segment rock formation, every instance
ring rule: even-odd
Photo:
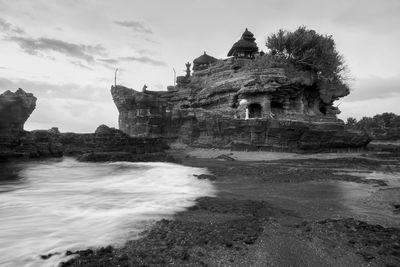
[[[27,93],[20,88],[15,92],[7,91],[0,95],[0,146],[7,145],[17,144],[21,136],[24,132],[23,128],[26,121],[34,110],[36,106],[36,98],[31,93]]]
[[[365,146],[370,140],[367,136],[357,131],[345,130],[343,122],[335,117],[340,111],[333,105],[334,101],[349,94],[348,88],[323,79],[317,75],[300,69],[287,62],[275,61],[266,55],[262,56],[251,50],[251,57],[234,57],[210,63],[202,68],[196,68],[191,76],[177,76],[177,86],[169,86],[167,91],[152,91],[140,92],[121,86],[112,86],[111,93],[119,112],[119,129],[132,136],[162,137],[169,142],[180,142],[194,146],[219,147],[243,149],[320,150]]]
[[[60,140],[63,146],[64,155],[74,156],[78,156],[78,159],[84,161],[170,161],[170,159],[164,152],[166,146],[160,138],[132,137],[115,128],[111,128],[105,125],[101,125],[96,129],[95,133],[82,134],[74,133],[61,133]]]
[[[114,161],[118,160],[133,161],[168,161],[172,160],[163,152],[166,146],[160,138],[155,138],[141,137],[133,138],[119,130],[102,125],[98,127],[95,133],[82,134],[70,133],[60,133],[57,127],[49,130],[44,130],[24,131],[24,124],[35,108],[36,102],[36,97],[29,93],[24,92],[21,88],[14,93],[8,91],[0,95],[0,160],[7,160],[11,158],[25,158],[23,159],[42,157],[59,157],[65,155],[76,156],[85,161]]]

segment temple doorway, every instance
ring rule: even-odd
[[[262,108],[260,104],[256,103],[253,103],[248,106],[249,118],[261,118],[262,116]]]
[[[271,111],[274,115],[278,114],[282,114],[284,110],[283,108],[283,104],[277,101],[271,101]]]

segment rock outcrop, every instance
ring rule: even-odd
[[[57,127],[49,130],[44,130],[24,131],[24,124],[35,108],[36,104],[36,98],[33,94],[27,93],[20,88],[14,93],[8,91],[0,95],[0,160],[6,160],[14,158],[22,158],[27,159],[41,157],[59,157],[65,155],[76,156],[85,161],[172,161],[164,152],[166,145],[160,138],[141,137],[133,138],[119,130],[102,125],[98,127],[95,133],[82,134],[72,133],[60,133]]]
[[[24,128],[25,123],[35,108],[37,99],[33,94],[25,92],[23,89],[19,88],[16,92],[7,91],[0,95],[0,160],[6,160],[10,158],[31,158],[47,156],[62,156],[62,145],[58,141],[60,133],[56,127],[49,130],[45,130],[25,131]]]
[[[37,98],[32,95],[31,93],[27,93],[20,88],[15,92],[7,91],[0,95],[0,146],[14,145],[18,144],[19,140],[24,133],[24,125],[26,121],[34,110],[36,106],[36,102]]]
[[[172,161],[164,152],[166,146],[161,138],[135,137],[132,137],[115,128],[111,128],[105,125],[101,125],[96,129],[95,133],[82,134],[74,133],[61,133],[60,140],[63,146],[63,151],[66,156],[78,156],[78,159],[82,161]]]
[[[112,86],[111,93],[119,112],[119,128],[131,136],[162,137],[168,142],[179,142],[194,146],[217,147],[240,149],[290,150],[296,151],[323,150],[364,147],[369,141],[368,136],[360,132],[346,130],[343,122],[335,116],[340,112],[333,102],[349,93],[348,88],[317,77],[309,72],[299,70],[291,64],[272,62],[265,56],[256,56],[255,60],[231,58],[213,63],[206,69],[196,71],[182,83],[165,91],[152,91],[140,92],[121,86]]]

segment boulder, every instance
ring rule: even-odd
[[[15,92],[7,91],[0,95],[0,145],[4,150],[4,146],[13,146],[18,145],[20,137],[24,134],[24,125],[26,121],[34,110],[36,106],[36,102],[37,98],[32,95],[31,93],[27,93],[20,88]]]

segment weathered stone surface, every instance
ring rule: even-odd
[[[62,156],[62,146],[58,140],[60,134],[57,128],[53,128],[49,130],[37,130],[29,132],[24,130],[24,124],[36,107],[36,102],[37,98],[30,93],[28,93],[20,88],[15,92],[7,91],[0,95],[0,160],[6,160],[10,158],[30,158],[46,156]]]
[[[0,147],[7,146],[18,145],[19,139],[23,134],[24,124],[34,110],[36,106],[36,97],[33,96],[33,94],[27,93],[20,88],[15,92],[7,91],[0,95]]]
[[[60,133],[56,127],[49,130],[44,130],[24,131],[23,127],[25,122],[33,111],[35,107],[36,99],[33,95],[25,92],[20,88],[14,93],[8,91],[0,96],[0,160],[7,160],[11,158],[23,158],[50,157],[66,155],[82,156],[81,160],[98,161],[114,161],[118,160],[137,161],[170,161],[171,159],[163,152],[166,146],[160,138],[139,137],[133,138],[119,130],[102,125],[98,127],[95,133],[82,134],[70,133]]]
[[[63,150],[65,155],[79,156],[78,160],[87,161],[170,161],[170,159],[165,155],[164,150],[166,146],[160,138],[136,137],[131,137],[121,131],[114,128],[111,128],[105,125],[101,125],[96,129],[95,133],[84,134],[72,133],[61,133],[60,140],[63,146]]]
[[[78,159],[79,161],[92,162],[100,162],[111,161],[113,162],[118,161],[141,162],[173,162],[175,161],[172,157],[167,154],[163,152],[148,153],[142,154],[136,154],[128,152],[92,152],[90,153],[86,153],[79,156]]]
[[[265,63],[261,56],[254,60],[236,59],[219,60],[206,69],[197,71],[188,78],[189,83],[179,85],[166,91],[152,91],[140,92],[120,86],[111,87],[111,93],[119,112],[119,128],[131,136],[161,137],[170,142],[179,142],[196,146],[233,148],[240,149],[271,149],[299,151],[310,150],[322,150],[363,147],[370,141],[369,137],[361,132],[345,130],[343,122],[335,117],[340,111],[333,105],[334,101],[348,94],[348,89],[317,77],[311,73],[297,70],[293,65]]]

